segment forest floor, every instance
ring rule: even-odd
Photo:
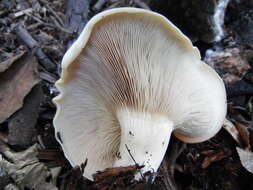
[[[135,0],[131,1],[115,0],[84,1],[58,0],[1,0],[0,5],[0,157],[0,190],[19,189],[31,189],[42,190],[57,189],[61,190],[96,189],[152,189],[217,190],[236,190],[253,189],[253,117],[253,97],[253,45],[252,41],[253,31],[246,28],[253,25],[253,14],[249,5],[232,0],[227,9],[225,17],[225,24],[226,36],[219,42],[205,42],[197,36],[193,37],[194,45],[200,49],[204,61],[210,65],[220,74],[226,85],[228,101],[228,110],[227,119],[222,129],[216,136],[206,142],[195,144],[185,144],[172,137],[168,150],[158,172],[154,174],[148,174],[146,179],[138,182],[132,180],[135,172],[139,169],[136,165],[123,168],[113,168],[96,174],[94,183],[86,179],[81,175],[85,167],[85,162],[81,167],[72,168],[64,156],[61,148],[55,138],[53,123],[56,108],[51,100],[59,93],[54,84],[60,76],[62,57],[91,17],[104,9],[123,6],[131,6],[155,10],[164,13],[167,9],[161,8],[164,2],[159,5],[160,0],[153,4],[148,1]]]

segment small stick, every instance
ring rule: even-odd
[[[24,27],[19,24],[15,28],[14,26],[14,31],[17,36],[26,44],[29,48],[30,49],[35,52],[35,54],[37,57],[39,61],[43,66],[46,70],[50,71],[54,71],[56,69],[56,65],[47,57],[41,48],[40,48],[38,43],[30,34]]]
[[[134,161],[135,165],[137,165],[137,163],[131,153],[130,150],[126,144],[125,145],[125,146],[129,154],[133,161]]]
[[[125,145],[125,146],[130,156],[134,162],[137,167],[138,165],[138,164],[132,155],[130,150],[126,144]],[[145,179],[140,169],[139,168],[139,172],[143,180]]]
[[[53,21],[55,24],[56,25],[51,25],[50,23],[50,26],[60,30],[68,34],[72,34],[74,33],[65,28],[60,25],[55,18],[50,16],[50,17]]]
[[[29,9],[22,10],[15,13],[14,13],[13,17],[16,18],[17,18],[24,15],[28,13],[30,13],[34,10],[31,8],[27,8]]]
[[[37,23],[29,25],[28,27],[27,25],[27,30],[30,30],[31,31],[35,29],[40,27],[42,24],[37,22]]]
[[[121,3],[120,1],[116,1],[114,2],[109,6],[104,10],[107,10],[113,8],[114,8],[118,7]]]
[[[106,2],[106,0],[98,0],[94,6],[92,8],[93,11],[97,11],[101,10],[101,9]]]
[[[49,3],[43,0],[39,0],[45,7],[46,5],[46,7],[54,16],[60,24],[62,26],[64,26],[64,24],[62,20],[58,14],[47,4]]]
[[[58,23],[54,25],[54,24],[47,23],[42,20],[39,18],[31,14],[27,13],[24,13],[29,16],[38,22],[46,26],[50,27],[55,28],[62,31],[63,32],[70,34],[71,34],[73,33],[68,30],[60,26],[60,24]]]
[[[141,8],[145,9],[150,10],[149,6],[144,2],[141,0],[133,0],[135,4]]]

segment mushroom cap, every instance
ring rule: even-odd
[[[88,157],[88,163],[84,172],[85,177],[92,179],[92,174],[99,170],[114,166],[121,139],[121,124],[117,118],[118,110],[127,109],[136,112],[161,114],[172,121],[175,136],[186,142],[201,142],[214,136],[221,127],[226,115],[226,94],[223,82],[214,70],[200,60],[200,54],[197,48],[192,46],[191,41],[177,28],[173,24],[160,14],[137,8],[116,8],[99,13],[89,21],[78,38],[63,57],[61,78],[55,84],[61,93],[54,99],[57,109],[54,121],[56,136],[63,149],[66,157],[70,162],[72,166],[80,165]],[[144,133],[146,126],[141,126]]]

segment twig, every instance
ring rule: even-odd
[[[29,25],[28,27],[27,25],[27,30],[30,31],[34,30],[34,29],[38,28],[42,25],[44,24],[40,23],[37,22],[37,23]]]
[[[103,7],[106,2],[106,0],[98,0],[94,6],[92,8],[93,11],[97,11],[101,10],[102,6]]]
[[[46,147],[44,143],[43,142],[41,135],[38,135],[37,138],[39,145],[43,148],[41,149],[46,149]]]
[[[22,10],[15,13],[14,13],[13,17],[16,18],[17,18],[24,15],[28,13],[30,13],[34,10],[31,8],[27,8],[29,9]]]
[[[138,165],[138,164],[132,155],[130,150],[126,144],[125,145],[125,146],[130,156],[134,162],[137,167]],[[139,168],[139,172],[143,180],[145,180],[145,179],[140,169]]]
[[[50,23],[51,27],[53,27],[62,31],[68,34],[73,34],[73,32],[69,31],[69,30],[61,26],[54,17],[50,16],[50,17],[53,21],[55,25],[51,25]]]
[[[144,2],[141,0],[133,0],[135,4],[141,8],[145,9],[150,10],[149,6]]]
[[[50,83],[54,84],[57,80],[57,78],[52,75],[53,74],[46,72],[48,71],[43,71],[39,73],[40,78]]]
[[[72,34],[72,32],[62,27],[58,24],[56,25],[44,22],[44,21],[37,17],[31,14],[27,13],[24,13],[29,16],[38,22],[46,26],[50,27],[55,28],[62,31],[63,32],[70,34]]]
[[[19,24],[15,28],[14,26],[14,31],[17,36],[26,44],[29,48],[30,49],[35,52],[35,54],[37,57],[39,61],[45,69],[49,71],[53,71],[56,69],[56,65],[47,57],[41,48],[40,48],[38,43],[30,34],[24,27]]]
[[[84,171],[86,167],[88,162],[88,158],[86,158],[84,162],[85,163],[81,163],[80,168],[83,175],[84,173]]]
[[[136,165],[137,165],[137,163],[133,156],[132,155],[130,150],[126,144],[125,145],[125,146],[130,156]]]
[[[117,1],[113,2],[109,5],[111,6],[109,6],[104,10],[106,10],[110,9],[115,8],[121,5],[121,2],[120,1]]]
[[[45,7],[46,5],[46,7],[54,16],[60,24],[62,26],[64,26],[64,24],[62,20],[58,14],[49,6],[48,2],[47,2],[44,0],[39,0]]]

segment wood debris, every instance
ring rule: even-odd
[[[48,71],[52,71],[56,69],[56,65],[47,57],[43,51],[39,46],[38,42],[33,38],[25,28],[20,25],[19,25],[14,28],[15,33],[24,41],[24,42],[35,54],[38,58],[38,59],[41,63]]]

